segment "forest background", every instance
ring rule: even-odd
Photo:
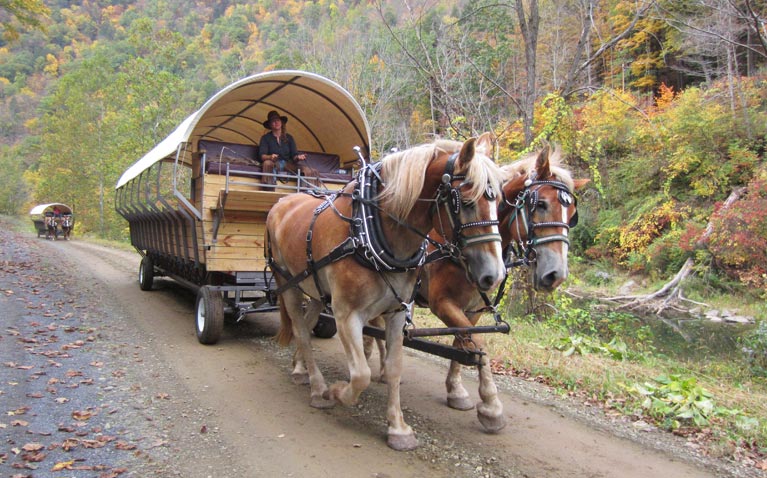
[[[723,294],[748,304],[758,323],[749,339],[749,380],[767,377],[767,170],[764,159],[767,128],[767,2],[760,0],[414,0],[410,1],[276,0],[243,1],[133,0],[0,0],[0,214],[23,215],[36,203],[61,202],[74,206],[77,234],[126,241],[128,224],[114,211],[114,187],[120,174],[221,88],[248,75],[275,69],[303,69],[328,77],[347,89],[363,107],[372,130],[372,158],[393,147],[404,148],[439,136],[460,139],[491,130],[498,139],[497,160],[508,163],[549,141],[559,145],[574,176],[592,179],[578,200],[580,225],[571,231],[571,262],[586,266],[581,279],[597,286],[621,273],[642,275],[650,284],[663,283],[689,265],[690,298],[701,302]],[[583,341],[570,335],[567,350],[586,351]],[[760,423],[761,443],[764,447],[767,425]]]
[[[767,89],[764,77],[766,2],[749,0],[628,1],[624,0],[438,1],[315,1],[192,2],[177,0],[61,1],[15,0],[0,2],[3,32],[0,48],[0,213],[21,214],[34,204],[55,201],[72,205],[77,213],[77,233],[118,240],[127,238],[127,223],[113,211],[113,187],[122,171],[167,135],[182,120],[222,87],[248,75],[273,69],[304,69],[329,77],[351,92],[366,112],[373,132],[373,157],[394,146],[402,148],[440,136],[461,139],[489,129],[498,136],[499,161],[508,163],[547,140],[561,144],[570,168],[593,181],[579,203],[581,226],[573,231],[572,253],[660,277],[672,274],[695,253],[710,271],[751,287],[756,295],[767,296],[767,217],[764,163]],[[723,212],[717,208],[734,191],[744,191],[740,202]],[[705,244],[697,244],[710,220],[713,228]],[[15,4],[30,14],[13,16]]]

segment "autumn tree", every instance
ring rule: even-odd
[[[4,40],[9,41],[18,39],[20,32],[19,27],[29,27],[38,29],[42,28],[42,20],[51,12],[42,0],[0,0],[0,27],[2,30],[2,36]]]

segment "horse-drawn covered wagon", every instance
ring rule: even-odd
[[[132,244],[142,256],[138,283],[143,290],[151,290],[155,276],[166,275],[197,292],[196,325],[198,341],[209,345],[218,341],[226,313],[239,318],[252,312],[280,309],[279,343],[296,342],[294,381],[310,383],[311,405],[320,408],[337,403],[353,404],[371,380],[362,335],[386,341],[380,369],[389,385],[388,444],[401,451],[418,446],[413,432],[404,420],[398,401],[403,345],[452,360],[447,382],[449,406],[459,409],[473,408],[457,374],[460,364],[479,366],[481,402],[476,405],[479,420],[488,431],[499,431],[505,423],[486,354],[472,334],[510,331],[496,312],[494,325],[477,326],[478,318],[498,305],[486,295],[498,288],[512,263],[530,265],[536,287],[552,290],[567,277],[567,230],[576,223],[573,190],[581,184],[550,159],[548,147],[512,168],[500,168],[492,162],[493,144],[490,133],[463,141],[440,140],[392,153],[374,163],[366,160],[371,140],[367,121],[357,102],[342,87],[318,75],[297,71],[274,71],[245,78],[220,91],[152,150],[126,170],[117,184],[116,210],[129,221]],[[347,355],[350,380],[327,386],[314,360],[309,340],[311,330],[318,336],[333,336],[337,327]],[[258,146],[273,122],[287,124],[300,149],[290,152],[307,167],[284,169]],[[410,317],[415,303],[429,308],[449,326],[442,329],[415,329]],[[436,335],[456,335],[453,347],[422,339]]]
[[[38,237],[55,240],[61,237],[69,241],[74,224],[73,210],[70,206],[60,203],[48,203],[38,205],[32,208],[29,213],[31,217]]]

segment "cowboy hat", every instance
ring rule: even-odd
[[[281,120],[283,125],[287,124],[288,118],[287,116],[280,116],[278,112],[274,110],[273,110],[268,113],[267,120],[262,123],[265,129],[270,129],[269,125],[271,121],[274,117],[279,117]]]

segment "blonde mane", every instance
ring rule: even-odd
[[[535,168],[538,155],[540,151],[535,151],[512,163],[500,167],[504,175],[504,182],[511,181],[519,177],[529,177],[531,173]],[[557,147],[549,157],[549,165],[551,173],[554,177],[566,185],[570,191],[574,191],[574,182],[570,172],[562,166],[561,157],[561,152]]]
[[[382,174],[386,183],[380,197],[385,204],[390,213],[399,219],[404,219],[410,212],[418,199],[424,184],[425,174],[428,165],[441,154],[450,154],[460,151],[463,142],[447,140],[438,140],[434,142],[421,145],[388,155],[382,160]],[[471,189],[464,193],[464,199],[471,202],[479,201],[489,187],[497,194],[501,191],[505,176],[504,172],[482,151],[477,150],[465,173],[465,181],[471,183]]]

